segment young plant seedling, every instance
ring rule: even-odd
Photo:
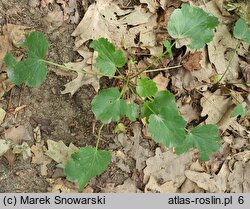
[[[98,75],[121,79],[123,83],[121,88],[115,87],[103,89],[99,91],[92,101],[91,108],[95,116],[102,124],[98,132],[96,147],[85,147],[74,153],[69,161],[64,168],[64,172],[68,180],[79,183],[80,190],[84,187],[91,178],[104,172],[111,160],[111,154],[105,150],[99,150],[99,145],[103,126],[112,122],[119,122],[121,118],[126,117],[132,122],[137,120],[146,119],[148,130],[151,134],[153,140],[159,143],[163,143],[166,147],[174,149],[178,155],[194,148],[198,149],[200,153],[200,160],[205,161],[209,160],[211,155],[219,149],[221,145],[221,141],[218,128],[215,124],[199,125],[187,131],[186,127],[187,123],[180,114],[173,94],[169,90],[158,91],[155,82],[142,75],[150,68],[148,67],[138,72],[130,72],[129,75],[121,73],[126,67],[126,58],[122,50],[117,50],[114,45],[104,38],[100,38],[91,42],[90,47],[98,53],[96,61],[93,65],[99,70]],[[48,49],[48,42],[42,33],[38,32],[33,32],[27,35],[22,47],[27,47],[27,58],[19,62],[15,60],[12,54],[7,54],[3,62],[7,65],[9,79],[14,83],[18,85],[23,83],[28,86],[33,87],[43,82],[47,73],[47,69],[46,64],[50,64],[64,69],[69,70],[96,75],[97,74],[83,69],[72,69],[44,59]],[[166,49],[162,56],[167,53],[172,56],[172,48],[176,42],[181,39],[190,39],[188,47],[195,49],[202,48],[213,39],[213,30],[219,23],[218,19],[199,8],[192,7],[187,4],[183,4],[181,8],[174,11],[171,16],[167,26],[168,33],[176,40],[172,44],[168,41],[163,42]],[[249,33],[244,22],[240,20],[236,24],[234,30],[234,34],[236,38],[249,42]]]

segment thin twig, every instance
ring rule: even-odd
[[[178,65],[176,66],[168,67],[155,69],[143,71],[146,72],[144,73],[151,72],[164,71],[172,69],[176,69],[177,68],[182,67],[182,65]]]

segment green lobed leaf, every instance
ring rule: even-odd
[[[116,50],[114,45],[104,38],[99,38],[99,39],[92,41],[92,43],[90,45],[91,48],[98,52],[98,56],[96,59],[96,63],[94,63],[94,66],[98,69],[105,75],[110,76],[114,74],[116,72],[117,68],[118,67],[122,67],[125,65],[126,61],[125,57],[122,51],[120,50]]]
[[[94,113],[96,118],[106,124],[110,123],[112,121],[119,121],[122,116],[126,116],[132,121],[134,121],[138,116],[138,105],[134,104],[127,104],[125,100],[121,99],[120,98],[120,93],[118,89],[119,88],[113,87],[115,88],[110,88],[101,90],[94,98],[92,101],[92,110]]]
[[[177,105],[176,106],[174,95],[168,91],[160,91],[152,102],[148,102],[144,103],[144,106],[142,111],[144,117],[147,117],[148,121],[148,131],[152,134],[152,138],[154,141],[163,143],[166,147],[174,147],[182,143],[185,137],[185,127],[186,123],[183,118],[179,113]]]
[[[156,83],[152,80],[149,79],[145,77],[141,77],[143,78],[138,79],[136,89],[136,91],[140,97],[145,98],[147,98],[155,95],[158,89],[157,88]]]
[[[134,103],[135,104],[127,104],[127,108],[125,116],[126,115],[130,120],[130,121],[134,122],[139,116],[139,105],[138,105]]]
[[[105,171],[107,167],[111,160],[111,155],[108,151],[102,150],[96,150],[95,148],[89,147],[85,147],[83,148],[82,148],[78,151],[72,154],[70,159],[66,165],[64,169],[64,173],[69,181],[75,182],[79,183],[80,190],[82,190],[86,184],[91,178],[101,174]]]
[[[17,85],[24,83],[29,87],[33,87],[41,83],[45,80],[47,73],[47,68],[43,60],[48,50],[48,43],[46,39],[42,33],[38,32],[32,32],[32,33],[26,36],[26,39],[23,45],[28,47],[28,58],[23,60],[19,62],[16,61],[11,53],[7,54],[4,59],[4,63],[7,67],[7,73],[10,80],[12,82]]]
[[[242,117],[245,117],[247,111],[243,106],[242,104],[238,103],[237,105],[231,113],[231,117],[235,117],[239,115]]]
[[[39,32],[33,32],[28,35],[26,35],[25,44],[28,48],[28,53],[29,57],[41,58],[42,59],[44,58],[48,51],[48,44],[47,40],[44,35],[43,33]]]
[[[219,132],[217,126],[212,124],[208,124],[210,125],[200,125],[192,129],[190,133],[186,135],[185,141],[179,146],[175,148],[175,152],[178,154],[184,153],[185,152],[189,149],[193,148],[197,148],[199,150],[200,154],[200,160],[202,161],[206,161],[210,159],[211,154],[219,150],[220,146],[221,146],[220,141]]]
[[[191,7],[190,5],[186,4],[182,4],[182,5],[181,9],[176,9],[172,14],[168,23],[167,28],[169,35],[176,39],[182,39],[187,38],[191,39],[191,43],[188,46],[191,48],[199,49],[204,47],[204,45],[212,40],[214,35],[212,30],[219,24],[219,22],[217,18],[207,13],[201,9],[199,8]]]
[[[244,41],[250,44],[250,32],[248,28],[248,25],[244,19],[240,18],[239,18],[235,24],[233,31],[233,33],[235,37],[236,38]]]

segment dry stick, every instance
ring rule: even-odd
[[[225,76],[227,72],[228,72],[233,59],[240,44],[240,41],[238,40],[236,47],[235,47],[232,55],[230,59],[226,69],[222,75],[220,79],[217,83],[220,83]]]
[[[145,72],[148,73],[146,72],[151,72],[164,71],[172,69],[176,69],[177,68],[182,67],[182,65],[176,65],[178,66],[173,66],[169,67],[161,68],[149,70],[143,71]]]

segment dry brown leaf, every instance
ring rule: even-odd
[[[229,181],[228,183],[230,188],[230,192],[243,193],[249,193],[250,191],[250,183],[249,185],[250,179],[250,161],[249,161],[245,163],[241,161],[237,161],[234,163],[233,170],[230,174],[228,180]]]
[[[203,94],[204,96],[205,97],[201,98],[201,105],[203,108],[201,115],[201,116],[205,117],[204,116],[208,115],[208,119],[207,117],[206,122],[208,124],[215,124],[220,121],[220,120],[224,114],[227,110],[232,104],[232,102],[230,98],[226,98],[225,96],[221,95],[221,91],[219,88],[218,90],[213,93],[212,93],[208,91]]]
[[[53,4],[55,0],[41,0],[41,6],[44,7],[48,6],[49,4]]]
[[[139,6],[135,6],[134,9],[128,9],[124,10],[120,9],[116,2],[111,1],[113,0],[106,1],[98,0],[95,4],[90,5],[82,20],[72,35],[76,37],[75,45],[77,49],[85,42],[91,39],[97,39],[101,37],[107,38],[117,46],[119,47],[124,46],[129,47],[138,46],[139,43],[141,47],[155,46],[155,35],[153,31],[154,26],[156,26],[156,14],[152,14],[146,11],[146,9]],[[137,36],[137,39],[139,35],[139,40],[138,44],[134,41]],[[127,27],[132,26],[134,27]]]
[[[13,87],[14,87],[14,84],[10,82],[7,78],[7,75],[5,73],[1,73],[0,76],[0,97],[1,99],[3,95],[7,92]]]
[[[179,109],[179,110],[181,114],[188,123],[194,120],[199,118],[200,114],[192,105],[193,104],[183,104],[185,105],[181,105]]]
[[[215,179],[210,175],[206,173],[202,173],[189,170],[186,170],[185,172],[185,176],[189,179],[194,182],[201,188],[209,192],[218,192],[218,187],[217,187]]]
[[[146,161],[147,166],[144,170],[144,178],[143,183],[147,183],[151,175],[152,176],[157,180],[161,179],[164,183],[168,181],[173,181],[174,185],[179,188],[185,180],[186,178],[184,174],[186,167],[190,165],[192,161],[192,153],[188,152],[184,154],[179,156],[175,155],[172,151],[162,152],[160,148],[157,148],[156,151],[155,156],[150,158]]]
[[[11,46],[10,45],[8,36],[4,35],[2,36],[0,36],[0,44],[1,42],[0,49],[0,69],[1,69],[3,61],[4,58],[7,53],[10,49]]]
[[[166,88],[169,82],[169,78],[168,78],[162,75],[164,74],[160,73],[155,77],[154,76],[153,80],[156,84],[158,89],[158,91],[165,90],[166,90]]]
[[[216,184],[218,189],[218,192],[223,193],[227,191],[228,187],[228,178],[230,173],[228,165],[228,160],[226,160],[223,164],[219,172],[215,177]]]
[[[63,94],[70,93],[72,96],[81,86],[86,85],[92,85],[97,93],[100,87],[99,81],[100,77],[101,76],[98,76],[90,74],[86,74],[78,72],[77,75],[77,77],[70,82],[65,85],[65,89],[61,92]],[[92,57],[92,53],[90,52],[85,51],[81,51],[81,55],[84,56],[84,60],[80,62],[72,63],[67,63],[65,64],[67,67],[74,68],[78,70],[84,69],[88,71],[94,73],[98,71],[92,66],[88,66],[87,61]]]
[[[0,126],[2,124],[6,115],[6,111],[4,109],[0,108]]]
[[[72,183],[64,179],[59,178],[57,179],[47,179],[47,182],[51,185],[48,188],[48,192],[57,193],[77,193],[78,191],[78,185],[74,183]]]
[[[42,176],[46,176],[47,174],[47,166],[50,162],[51,164],[52,159],[51,159],[45,155],[44,154],[44,142],[42,141],[37,143],[31,147],[31,150],[34,155],[32,158],[32,163],[40,165],[40,171]]]
[[[70,158],[73,153],[77,151],[78,151],[78,149],[75,145],[71,143],[68,147],[65,145],[63,141],[56,142],[52,140],[47,140],[48,150],[44,153],[51,158],[59,164],[58,166],[60,167],[64,167]]]
[[[147,4],[147,7],[151,13],[155,13],[158,8],[159,10],[160,5],[161,6],[158,1],[154,0],[141,0],[139,1],[143,4]]]
[[[118,185],[116,188],[114,183],[110,183],[106,184],[106,185],[103,189],[102,187],[102,192],[107,193],[137,193],[141,192],[138,188],[137,190],[136,183],[134,181],[129,178],[127,179],[126,179],[122,185]]]
[[[156,193],[174,193],[178,191],[178,187],[176,187],[176,185],[172,182],[174,181],[168,181],[161,185],[159,185],[156,179],[152,176],[151,175],[147,184],[146,184],[144,192],[147,193],[151,192]]]
[[[182,62],[183,66],[186,70],[192,71],[197,70],[201,70],[202,66],[201,66],[200,62],[202,59],[202,52],[200,51],[196,51],[198,52],[188,54],[186,57],[185,56]]]
[[[131,140],[133,143],[133,145],[130,151],[129,150],[129,155],[133,157],[136,161],[136,168],[139,172],[140,171],[146,166],[146,161],[148,158],[153,156],[153,154],[148,147],[148,149],[147,149],[140,145],[141,141],[142,143],[141,127],[139,123],[135,123],[132,129],[133,129],[133,133],[134,135],[131,139]]]
[[[180,192],[183,193],[189,193],[194,192],[199,188],[196,183],[195,183],[187,178],[183,184],[182,184]]]
[[[210,62],[214,65],[216,70],[219,75],[223,74],[229,65],[229,69],[228,71],[223,79],[223,80],[227,79],[228,80],[233,80],[238,78],[239,64],[239,59],[237,55],[236,56],[233,49],[237,46],[237,40],[233,38],[226,25],[224,25],[220,24],[216,29],[215,35],[212,41],[208,43],[208,53]],[[229,63],[230,61],[231,59],[231,63]]]
[[[5,139],[11,139],[15,144],[19,144],[23,141],[21,140],[30,140],[32,139],[29,133],[29,132],[24,125],[19,125],[21,126],[13,127],[12,127],[6,130],[5,133]]]
[[[250,86],[250,64],[246,63],[248,62],[240,61],[240,68],[243,76],[244,82],[246,82],[249,84],[245,84],[249,86]]]

